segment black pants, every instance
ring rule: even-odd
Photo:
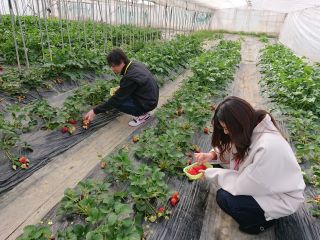
[[[239,195],[241,196],[234,196],[228,192],[222,189],[218,189],[216,197],[216,200],[221,209],[228,214],[233,218],[240,224],[239,229],[244,232],[251,234],[257,234],[263,231],[274,224],[274,220],[268,221],[265,220],[264,212],[254,198],[251,196]]]
[[[123,101],[124,102],[118,103],[113,107],[124,113],[129,114],[135,116],[135,117],[140,116],[146,113],[146,111],[144,110],[135,103],[131,97],[128,97],[128,98]]]

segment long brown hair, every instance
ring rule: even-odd
[[[219,150],[223,161],[223,156],[225,152],[231,150],[232,143],[236,147],[236,152],[234,155],[235,159],[243,160],[248,151],[249,147],[251,144],[251,139],[252,133],[254,129],[264,118],[268,113],[270,116],[272,121],[275,126],[279,131],[281,133],[274,119],[267,111],[263,110],[255,110],[248,102],[243,99],[233,96],[227,98],[217,106],[212,122],[213,128],[214,128],[212,138],[212,147],[220,149]],[[225,124],[229,134],[225,134],[220,122],[222,122]]]

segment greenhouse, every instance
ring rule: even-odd
[[[0,0],[0,239],[39,240],[171,240],[258,239],[273,240],[278,239],[303,240],[320,239],[320,0],[314,0],[92,0]]]

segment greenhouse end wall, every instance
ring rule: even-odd
[[[215,10],[213,13],[211,28],[214,30],[224,30],[234,32],[242,31],[245,32],[250,32],[265,33],[278,36],[280,32],[285,19],[286,15],[285,13],[281,13],[269,11],[256,10],[240,8],[236,8],[232,9]]]

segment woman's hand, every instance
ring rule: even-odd
[[[196,161],[202,163],[203,163],[213,160],[217,159],[217,154],[214,152],[212,151],[208,153],[196,153],[194,154],[195,158]]]
[[[91,110],[85,115],[84,119],[86,120],[89,120],[90,123],[94,118],[96,114],[95,114],[93,110]]]

